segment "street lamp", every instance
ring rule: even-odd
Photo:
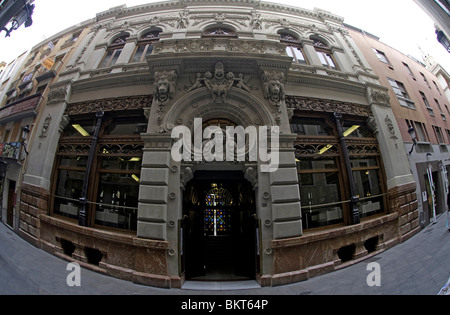
[[[409,126],[408,132],[410,135],[412,139],[413,143],[413,144],[409,153],[409,155],[411,155],[415,146],[416,146],[417,142],[416,132],[414,128],[415,127]]]
[[[437,37],[438,41],[442,44],[447,51],[450,52],[450,42],[448,38],[446,36],[443,31],[440,31],[436,30]]]

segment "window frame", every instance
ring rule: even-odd
[[[130,63],[143,62],[149,54],[151,54],[153,50],[153,44],[158,41],[160,40],[160,35],[161,31],[157,30],[153,31],[150,31],[144,34],[139,40],[134,51],[132,56],[130,60]],[[145,48],[142,52],[141,56],[136,60],[135,61],[138,50],[143,47]],[[153,36],[151,39],[149,36],[151,33]],[[158,32],[157,36],[154,35]],[[150,47],[151,49],[149,53],[149,51]]]
[[[281,32],[280,34],[279,32],[280,38],[280,42],[286,45],[286,52],[288,56],[292,57],[294,62],[297,64],[302,64],[306,65],[310,63],[309,62],[305,54],[302,46],[300,42],[297,38],[292,35],[287,33]],[[302,59],[298,59],[298,53],[295,51],[299,51],[300,55],[301,55]]]
[[[349,185],[349,181],[343,154],[343,149],[339,140],[335,124],[329,115],[313,114],[307,116],[302,113],[302,115],[295,113],[292,122],[294,122],[297,117],[301,120],[321,120],[313,123],[329,127],[327,135],[311,134],[297,134],[297,139],[294,146],[296,159],[300,193],[304,195],[308,187],[315,187],[317,183],[313,176],[329,176],[335,172],[338,177],[338,192],[341,199],[337,202],[310,205],[306,204],[302,206],[302,214],[305,219],[302,226],[306,230],[310,230],[332,228],[336,226],[347,225],[351,224],[351,203],[347,201],[351,194]],[[381,193],[373,197],[364,198],[363,200],[358,201],[359,206],[369,202],[374,198],[378,200],[382,201],[381,211],[361,218],[368,218],[386,213],[387,203],[384,168],[383,169],[382,159],[377,139],[372,132],[366,136],[367,133],[354,132],[346,136],[346,142],[347,148],[350,157],[361,157],[361,151],[364,151],[364,156],[369,156],[376,160],[376,165],[369,165],[365,167],[352,167],[352,172],[369,171],[376,172]],[[320,214],[321,211],[328,212],[331,206],[336,211],[336,206],[341,208],[342,218],[341,222],[335,221],[330,224],[319,225],[312,228],[308,227],[313,223],[308,221],[313,212]],[[301,163],[309,161],[318,161],[321,160],[334,160],[334,167],[310,168],[301,168]],[[369,128],[364,120],[347,117],[343,119],[345,125],[350,124],[355,124]],[[308,185],[302,184],[302,177],[308,181]],[[291,124],[291,131],[299,129]],[[311,215],[307,215],[306,211],[310,211]],[[310,195],[307,199],[313,198]]]
[[[107,68],[112,66],[115,65],[122,52],[127,40],[130,36],[129,34],[125,34],[116,38],[108,47],[102,60],[97,68]]]
[[[391,66],[392,65],[391,63],[384,52],[379,50],[375,48],[372,48],[372,49],[379,61],[387,64]]]
[[[140,182],[140,176],[142,167],[143,151],[144,143],[138,129],[133,134],[109,135],[105,134],[105,130],[110,126],[112,122],[118,122],[127,124],[131,122],[136,123],[136,127],[140,126],[136,121],[146,122],[145,116],[139,111],[134,111],[112,112],[105,114],[98,136],[98,140],[93,160],[91,167],[92,171],[89,179],[89,189],[87,193],[87,200],[91,201],[87,204],[89,216],[87,217],[88,226],[95,228],[119,231],[125,233],[135,234],[137,230],[137,215],[138,195],[135,200],[136,207],[131,207],[120,205],[113,205],[103,204],[107,207],[124,210],[122,214],[126,214],[126,211],[131,211],[129,219],[130,224],[125,227],[119,225],[119,220],[116,225],[112,224],[109,226],[96,222],[97,210],[100,204],[98,194],[102,175],[109,174],[132,177],[134,174],[138,193]],[[76,158],[81,157],[87,158],[91,149],[92,134],[85,136],[71,132],[68,133],[64,131],[59,141],[52,178],[52,196],[50,202],[50,214],[55,216],[73,221],[78,221],[78,216],[67,217],[61,214],[59,210],[55,212],[56,198],[66,198],[57,194],[58,189],[60,170],[82,171],[86,169],[85,167],[81,168],[61,165],[61,162],[64,157]],[[127,166],[133,157],[140,159],[136,163],[141,165],[130,169],[126,168],[106,167],[102,163],[106,157],[121,159],[128,159]],[[73,124],[77,124],[85,126],[92,126],[95,119],[95,113],[72,116],[70,125],[66,126],[66,129],[71,128]],[[72,201],[79,209],[79,204],[76,199]]]
[[[415,104],[414,103],[410,98],[406,88],[403,83],[394,79],[388,77],[387,79],[396,97],[399,102],[400,106],[415,110],[416,110]]]

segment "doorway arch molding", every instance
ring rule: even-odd
[[[164,129],[170,132],[175,126],[184,125],[192,129],[195,118],[202,118],[204,122],[211,119],[227,119],[235,123],[244,127],[252,126],[272,126],[276,125],[274,117],[267,107],[264,101],[259,100],[256,96],[244,91],[234,88],[233,87],[225,102],[212,102],[210,94],[206,87],[204,87],[188,93],[175,102],[168,111],[164,118],[163,123]]]

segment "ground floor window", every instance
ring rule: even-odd
[[[133,231],[137,230],[137,214],[140,178],[143,150],[143,142],[140,135],[147,125],[144,114],[134,112],[124,113],[117,113],[111,112],[104,115],[98,129],[98,140],[94,148],[92,142],[94,132],[95,114],[74,117],[64,131],[59,143],[58,148],[52,187],[51,213],[68,219],[79,220],[81,206],[80,199],[86,189],[85,196],[88,202],[87,207],[87,221],[89,226]],[[90,164],[91,173],[87,176],[88,162]]]
[[[300,188],[300,194],[302,203],[303,227],[306,229],[341,223],[343,222],[343,214],[342,195],[338,164],[336,162],[336,158],[332,157],[315,159],[306,157],[301,157],[297,160]]]
[[[295,152],[302,209],[303,229],[317,228],[341,224],[351,224],[352,192],[358,199],[358,207],[360,218],[364,218],[383,213],[385,208],[385,190],[383,182],[384,178],[381,163],[381,158],[377,141],[363,119],[357,120],[343,120],[342,129],[345,142],[341,142],[333,115],[323,114],[315,114],[310,117],[303,115],[293,117],[291,123],[291,132],[298,134],[295,146]],[[346,159],[349,159],[348,164],[352,172],[347,171]],[[352,178],[348,178],[350,173]]]

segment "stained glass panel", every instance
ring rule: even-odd
[[[231,227],[231,211],[229,207],[233,205],[233,199],[230,193],[226,189],[222,188],[214,187],[206,194],[205,199],[205,203],[206,207],[204,215],[204,230],[206,235],[215,236],[222,235],[226,235],[230,231]]]

